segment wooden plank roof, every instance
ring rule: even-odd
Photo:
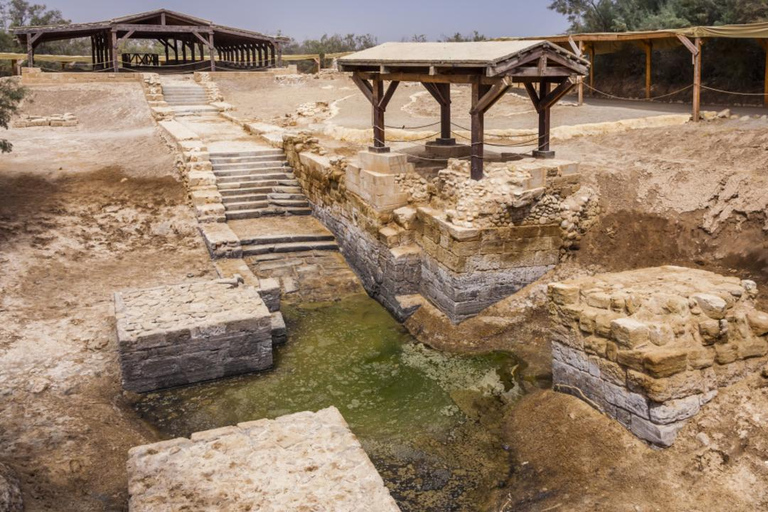
[[[118,17],[110,20],[83,23],[37,26],[24,26],[11,28],[11,32],[19,39],[22,44],[26,44],[27,37],[36,34],[43,33],[38,42],[87,37],[102,31],[115,29],[121,32],[134,31],[132,38],[153,38],[165,31],[172,35],[187,32],[195,32],[220,34],[224,39],[233,40],[241,39],[266,41],[274,43],[285,43],[290,40],[284,37],[272,36],[257,32],[248,30],[218,25],[210,21],[167,9],[157,9],[150,11]],[[160,19],[165,19],[166,25],[161,24]]]

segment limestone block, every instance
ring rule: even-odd
[[[756,336],[763,336],[768,334],[768,314],[762,312],[756,311],[751,311],[747,316],[748,321],[751,328]]]
[[[212,258],[238,258],[242,257],[242,247],[238,236],[231,229],[226,223],[208,223],[199,225],[202,236]]]
[[[133,392],[144,392],[266,369],[272,366],[272,316],[254,288],[239,285],[237,280],[219,280],[215,281],[119,292],[115,293],[115,312],[123,387]]]
[[[650,419],[657,424],[667,424],[685,420],[696,415],[699,412],[703,395],[693,395],[684,399],[671,400],[661,404],[652,404],[650,408]]]
[[[580,295],[580,291],[579,287],[562,283],[552,283],[548,287],[550,297],[557,305],[578,304]]]
[[[191,439],[177,439],[134,448],[128,453],[129,509],[133,512],[153,512],[163,510],[232,510],[296,511],[306,509],[310,503],[312,510],[333,511],[400,512],[375,468],[337,409],[332,407],[315,413],[303,412],[270,420],[264,419],[191,435]]]
[[[195,206],[195,212],[199,222],[202,224],[213,224],[226,222],[226,213],[224,205],[219,203],[208,203]]]
[[[208,188],[204,189],[198,188],[190,192],[190,200],[195,207],[212,204],[217,204],[222,203],[222,197],[217,188]]]
[[[725,300],[718,296],[710,294],[697,294],[692,296],[705,315],[714,319],[721,319],[725,318],[727,304]]]
[[[611,324],[611,331],[613,339],[622,347],[629,348],[633,348],[649,341],[649,331],[647,325],[639,321],[632,318],[621,318],[614,320]]]
[[[287,340],[287,330],[285,322],[283,317],[280,312],[274,312],[271,316],[271,329],[272,341],[273,345],[279,345],[284,344]]]
[[[275,312],[280,309],[282,289],[278,280],[271,278],[266,279],[261,279],[259,285],[258,292],[267,306],[270,312]]]
[[[673,444],[680,429],[684,426],[684,422],[674,423],[663,425],[659,425],[640,417],[632,415],[630,430],[638,437],[647,441],[667,448]]]
[[[216,178],[215,174],[211,171],[190,171],[187,176],[188,182],[191,189],[206,187],[216,187]]]
[[[376,153],[368,151],[362,151],[358,153],[358,159],[361,169],[383,174],[403,174],[410,170],[407,159],[407,155],[398,153]]]

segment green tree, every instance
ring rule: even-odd
[[[476,30],[471,33],[464,35],[458,32],[450,36],[444,36],[439,40],[442,42],[469,42],[486,41],[487,37]]]
[[[7,129],[12,117],[18,110],[19,105],[24,96],[26,91],[13,80],[5,79],[0,81],[0,127]],[[9,153],[12,149],[12,145],[7,139],[0,139],[0,153]]]

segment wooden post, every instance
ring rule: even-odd
[[[702,38],[695,38],[695,44],[697,52],[694,57],[694,77],[693,100],[693,122],[698,123],[700,118],[701,88],[702,66]]]
[[[451,90],[450,83],[444,84],[437,84],[444,102],[441,106],[441,141],[447,144],[455,144],[455,139],[452,139],[451,120]]]
[[[271,65],[272,67],[276,67],[276,56],[275,47],[273,44],[271,47]]]
[[[189,41],[190,50],[191,54],[191,60],[192,62],[196,62],[196,52],[195,43],[191,41]]]
[[[277,44],[277,64],[278,68],[283,66],[282,55],[282,46],[279,44]]]
[[[584,85],[583,81],[584,79],[581,75],[578,78],[578,105],[583,107],[584,99]],[[578,44],[579,50],[583,56],[584,50],[584,42],[580,40]]]
[[[215,61],[215,57],[214,36],[212,32],[209,35],[209,44],[208,44],[210,56],[210,70],[215,72],[216,68]]]
[[[651,100],[652,74],[652,57],[653,45],[652,41],[643,42],[645,52],[646,60],[645,79],[646,77],[645,92],[645,96],[647,100]]]
[[[187,62],[187,44],[185,40],[182,40],[182,60],[185,65]]]
[[[472,96],[471,131],[471,178],[474,180],[482,180],[484,172],[483,166],[484,160],[484,110],[476,108],[483,94],[481,82],[478,79],[472,82]]]
[[[165,64],[168,65],[169,63],[170,58],[169,57],[169,43],[167,39],[166,39],[164,43],[165,55]]]
[[[32,35],[27,33],[27,67],[34,67],[34,47],[31,39]]]
[[[118,50],[117,33],[114,29],[111,34],[111,59],[113,63],[113,70],[115,73],[119,72],[118,54]]]
[[[385,136],[385,122],[384,109],[380,107],[384,94],[383,81],[379,78],[375,78],[372,82],[373,87],[372,92],[373,124],[373,146],[370,150],[379,153],[388,152],[389,148],[386,147]]]
[[[594,42],[590,46],[590,64],[589,77],[590,97],[594,96],[594,81],[595,59],[595,53]]]
[[[765,51],[765,63],[764,86],[764,106],[768,108],[768,39],[760,39],[758,41]]]
[[[536,158],[553,158],[555,153],[550,150],[551,109],[551,105],[547,105],[539,110],[539,122],[537,148],[533,153]],[[550,90],[550,82],[543,78],[540,84],[539,98],[543,100],[548,97]]]

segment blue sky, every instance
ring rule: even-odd
[[[387,0],[376,2],[369,0],[220,0],[212,2],[208,0],[167,0],[163,2],[140,0],[121,2],[98,0],[36,0],[63,12],[64,16],[76,22],[97,21],[162,7],[205,18],[220,24],[270,33],[280,30],[286,35],[298,39],[317,38],[326,33],[372,33],[382,42],[396,40],[416,34],[424,34],[431,39],[457,32],[467,33],[476,30],[490,37],[544,35],[564,32],[568,24],[564,17],[547,9],[548,0]]]

